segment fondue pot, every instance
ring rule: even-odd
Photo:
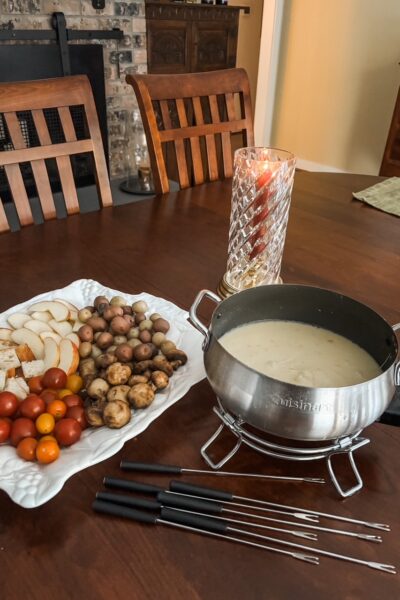
[[[204,363],[207,377],[223,408],[232,413],[249,425],[273,435],[294,440],[315,441],[338,439],[358,432],[376,420],[386,409],[394,395],[396,385],[400,385],[400,364],[397,358],[398,348],[395,332],[400,325],[390,326],[382,317],[367,306],[341,294],[321,288],[299,285],[284,284],[260,286],[240,292],[222,301],[212,292],[204,290],[199,293],[190,311],[190,320],[204,335]],[[328,329],[345,337],[367,351],[381,367],[382,373],[370,380],[352,386],[333,388],[311,388],[283,382],[260,373],[233,357],[219,342],[220,338],[231,329],[248,323],[266,320],[296,321]],[[198,306],[206,296],[219,304],[214,311],[209,328],[204,325],[197,315]]]

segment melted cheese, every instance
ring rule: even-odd
[[[230,354],[243,363],[261,373],[284,382],[309,387],[340,387],[352,385],[367,381],[379,375],[382,371],[376,361],[361,347],[342,336],[320,327],[293,321],[260,321],[238,327],[224,334],[218,341]]]

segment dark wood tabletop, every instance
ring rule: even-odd
[[[201,381],[136,439],[130,440],[115,456],[70,478],[56,497],[39,508],[27,510],[16,505],[0,490],[0,597],[4,600],[45,600],[208,599],[256,600],[263,599],[394,599],[400,597],[400,578],[358,565],[322,557],[317,567],[287,557],[163,527],[154,527],[92,513],[91,504],[104,476],[121,476],[120,459],[176,464],[205,469],[199,450],[219,424],[211,409],[216,401],[206,380]],[[49,222],[0,236],[0,309],[5,309],[42,292],[61,287],[79,278],[91,278],[126,293],[145,291],[171,300],[187,310],[201,288],[215,289],[225,269],[231,186],[230,181],[205,185],[160,197]],[[283,281],[313,284],[340,291],[370,305],[393,324],[400,321],[400,220],[352,199],[352,193],[376,183],[377,177],[300,172],[296,174],[282,271]],[[236,495],[256,497],[365,520],[390,523],[392,532],[382,533],[382,545],[324,533],[319,534],[318,547],[372,561],[400,565],[399,546],[400,524],[400,428],[376,423],[365,431],[372,442],[356,452],[356,460],[364,481],[364,489],[352,498],[341,500],[331,484],[276,483],[234,479],[191,478],[192,482],[229,487]],[[244,448],[226,465],[228,470],[329,478],[325,462],[295,464],[264,457],[249,449]],[[368,533],[380,533],[359,526],[321,519],[321,525]],[[215,455],[225,453],[236,441],[227,432],[215,448]],[[144,475],[136,478],[167,486],[169,477]],[[348,463],[339,460],[338,471],[345,481],[349,478]],[[206,318],[209,312],[205,306],[201,314]]]

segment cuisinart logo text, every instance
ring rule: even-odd
[[[295,400],[291,398],[286,398],[282,397],[277,394],[273,394],[270,398],[273,404],[280,407],[297,409],[303,412],[332,412],[334,408],[332,403],[323,403],[319,402],[313,403],[306,401],[301,400],[303,399]]]

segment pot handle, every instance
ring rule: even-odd
[[[198,294],[193,303],[190,309],[189,314],[189,318],[193,325],[206,337],[208,333],[208,328],[201,322],[197,315],[197,309],[199,305],[206,296],[218,304],[222,301],[219,296],[209,290],[201,290]]]
[[[400,360],[395,366],[394,377],[394,381],[396,386],[400,386]],[[394,325],[393,324],[392,328],[395,333],[399,330],[400,330],[400,323],[398,323]]]

